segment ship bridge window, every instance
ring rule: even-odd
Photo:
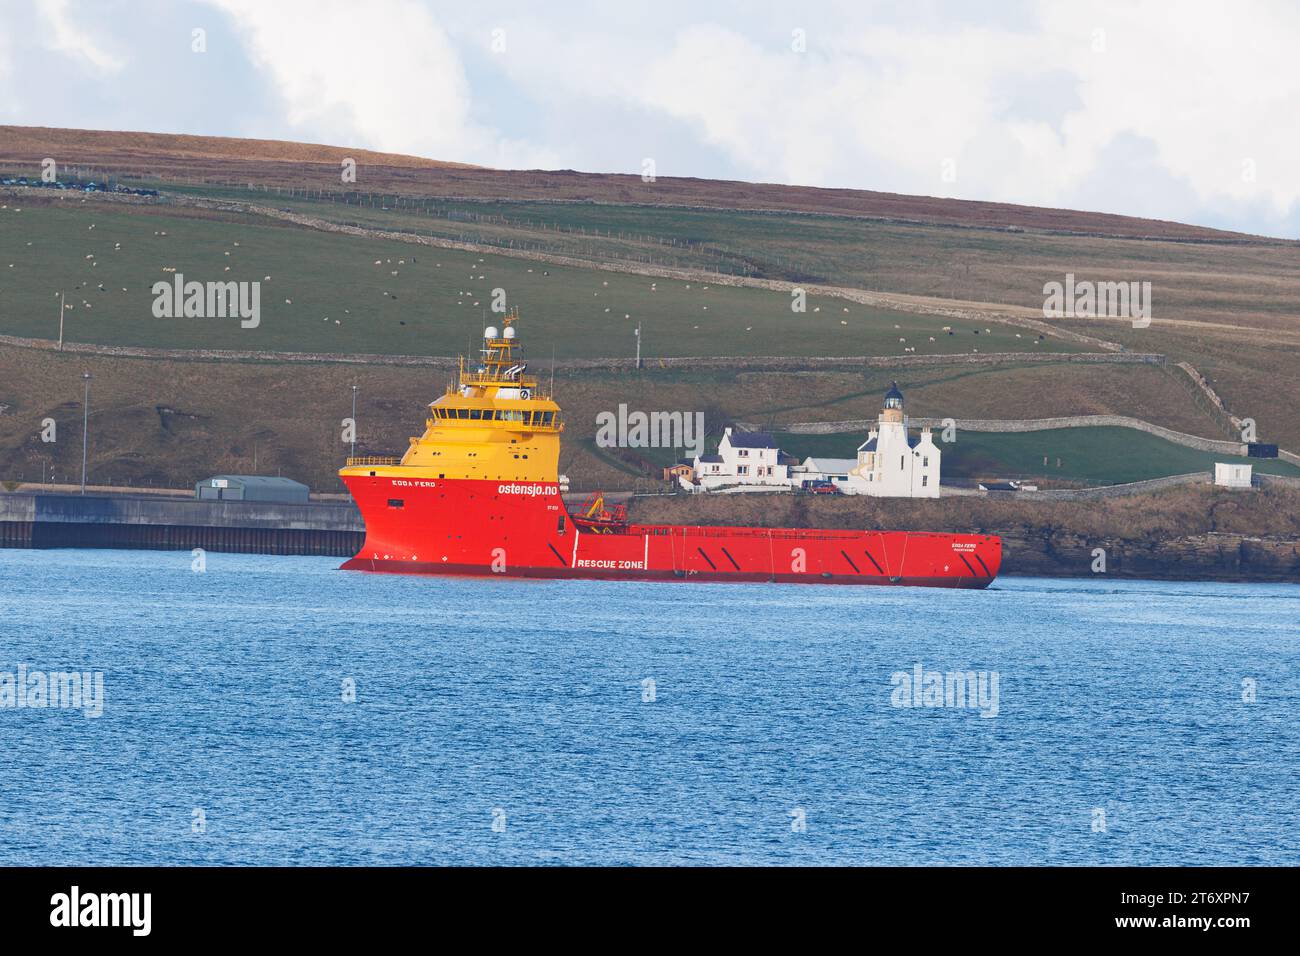
[[[481,420],[483,416],[483,413],[481,409],[470,409],[470,416],[471,420]]]

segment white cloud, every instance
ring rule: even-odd
[[[1175,9],[1154,0],[1027,0],[1015,5],[948,0],[906,5],[873,0],[830,0],[798,8],[733,0],[658,0],[652,19],[632,7],[600,9],[561,0],[542,12],[523,0],[494,0],[456,5],[412,0],[186,0],[155,19],[112,17],[76,0],[38,0],[38,30],[0,36],[0,72],[10,43],[11,78],[0,89],[0,103],[37,80],[52,47],[111,77],[85,97],[69,82],[42,101],[22,100],[23,115],[91,127],[175,129],[174,103],[198,97],[191,119],[223,132],[317,141],[515,168],[566,166],[637,173],[643,157],[654,157],[659,176],[700,175],[1126,212],[1284,234],[1300,224],[1300,177],[1292,173],[1300,145],[1300,71],[1292,68],[1300,7],[1266,0],[1186,0]],[[231,30],[211,31],[203,65],[155,55],[215,8],[226,14]],[[506,30],[508,53],[487,51],[495,28]],[[165,105],[153,94],[165,82],[183,86]],[[806,29],[807,52],[791,50],[791,30]],[[224,94],[211,77],[232,76]],[[957,179],[942,176],[950,159]]]
[[[706,142],[721,150],[746,178],[1049,205],[1105,200],[1095,175],[1122,176],[1122,168],[1105,161],[1116,142],[1148,141],[1155,160],[1133,171],[1152,178],[1149,194],[1178,200],[1178,205],[1144,214],[1187,219],[1228,204],[1251,204],[1282,224],[1300,203],[1300,181],[1290,160],[1300,153],[1300,72],[1289,67],[1300,32],[1300,8],[1249,0],[1225,7],[1209,0],[1183,2],[1174,14],[1166,4],[1119,1],[1085,5],[1038,0],[1020,21],[985,27],[936,11],[885,22],[880,10],[845,6],[823,23],[807,25],[807,53],[792,52],[785,15],[746,17],[743,27],[684,22],[664,44],[605,36],[600,25],[533,21],[516,24],[508,69],[513,83],[579,110],[583,101],[601,100],[685,122]],[[943,178],[945,160],[953,162],[955,182]],[[1118,180],[1114,192],[1127,195],[1131,184]]]
[[[1159,162],[1171,177],[1185,181],[1201,201],[1267,202],[1280,215],[1300,200],[1300,182],[1291,159],[1300,153],[1300,72],[1290,68],[1300,30],[1300,7],[1244,1],[1225,6],[1204,1],[1179,4],[1176,16],[1162,5],[1112,3],[1101,17],[1069,6],[1048,5],[1043,27],[1052,35],[1075,33],[1091,25],[1104,25],[1106,53],[1072,49],[1072,68],[1080,76],[1083,105],[1065,124],[1065,148],[1096,156],[1102,147],[1127,132],[1152,142]],[[1255,179],[1243,175],[1248,159],[1255,163]]]
[[[10,42],[6,32],[0,32],[0,108],[7,114],[16,109],[17,104],[12,92],[12,72]]]
[[[208,0],[229,14],[254,66],[265,73],[285,104],[287,123],[306,134],[339,145],[350,145],[448,160],[499,165],[546,163],[551,154],[502,137],[472,114],[471,91],[455,48],[428,10],[411,0],[371,0],[363,5],[347,0]]]
[[[37,0],[36,6],[42,20],[48,31],[46,46],[59,53],[82,60],[100,73],[116,73],[122,69],[125,61],[104,51],[81,22],[79,13],[70,11],[67,0]]]

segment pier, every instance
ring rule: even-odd
[[[0,548],[105,548],[171,550],[203,549],[215,552],[352,557],[362,545],[365,525],[351,501],[314,501],[306,504],[170,498],[143,495],[65,494],[38,492],[0,493]]]

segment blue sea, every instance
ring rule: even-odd
[[[1300,586],[1003,578],[987,591],[818,586],[439,579],[339,572],[336,559],[209,554],[199,574],[189,552],[0,550],[0,864],[1300,864]],[[17,706],[19,667],[29,683],[56,671],[102,674],[102,706]],[[966,671],[982,674],[974,701],[921,690]]]

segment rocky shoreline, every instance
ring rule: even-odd
[[[930,500],[851,498],[820,498],[782,494],[668,496],[634,499],[630,511],[631,521],[769,527],[872,528],[923,531],[987,533],[1001,535],[1005,549],[1001,574],[1073,577],[1107,576],[1130,579],[1146,579],[1300,583],[1300,490],[1282,486],[1236,491],[1196,485],[1167,488],[1148,494],[1092,501],[1029,501],[960,496]]]

